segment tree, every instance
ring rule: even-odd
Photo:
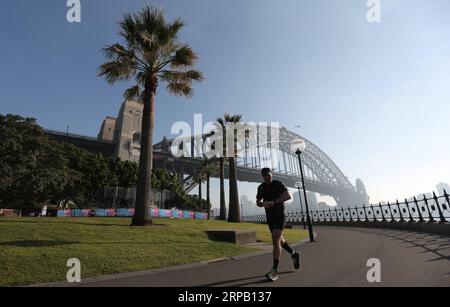
[[[166,89],[172,94],[189,97],[193,95],[192,81],[201,81],[203,77],[202,73],[193,69],[197,61],[198,56],[189,45],[178,43],[178,34],[184,25],[183,21],[178,19],[173,22],[167,22],[164,13],[161,9],[147,6],[139,12],[133,14],[125,13],[120,24],[121,30],[120,34],[126,45],[114,44],[104,48],[104,54],[109,61],[100,66],[99,75],[105,77],[107,83],[111,85],[118,81],[135,79],[136,84],[127,90],[124,95],[126,99],[140,99],[144,103],[142,126],[142,137],[137,188],[136,208],[132,223],[135,226],[151,225],[150,211],[151,195],[151,177],[153,152],[154,100],[159,80],[167,83]]]
[[[233,152],[232,156],[228,157],[229,169],[229,209],[228,222],[241,222],[241,215],[239,201],[239,196],[237,182],[236,158],[237,156],[237,132],[235,128],[233,128],[233,145],[232,143]],[[223,119],[225,123],[229,123],[235,125],[239,123],[242,119],[242,115],[233,115],[225,114]]]
[[[114,158],[110,157],[108,160],[108,164],[110,175],[109,186],[119,186],[124,188],[128,188],[136,186],[137,181],[138,169],[136,162],[132,161],[123,161],[119,158]]]
[[[218,118],[216,121],[219,126],[220,124],[221,132],[222,130],[222,135],[220,139],[222,140],[222,149],[223,147],[222,155],[218,158],[219,164],[219,170],[220,190],[220,220],[226,220],[227,213],[226,210],[225,196],[224,171],[224,166],[226,154],[226,129],[225,131],[226,125],[225,120],[222,118]]]
[[[206,179],[207,187],[207,197],[206,201],[208,205],[208,213],[210,216],[211,210],[210,187],[210,179],[213,175],[217,174],[218,169],[217,164],[217,158],[213,158],[209,159],[208,158],[204,158],[203,162],[201,167]]]
[[[60,146],[48,138],[33,118],[26,118],[16,115],[0,115],[0,166],[0,199],[2,202],[2,206],[6,204],[13,207],[23,207],[21,206],[33,207],[37,205],[41,205],[47,201],[59,197],[62,192],[67,181],[66,170],[65,165],[66,161]]]
[[[178,175],[171,172],[167,170],[161,169],[154,169],[152,173],[152,187],[159,190],[169,190],[175,193],[176,198],[175,198],[174,202],[180,209],[185,210],[200,210],[200,205],[198,197],[192,195],[188,195],[185,190],[183,184]]]
[[[66,188],[66,197],[72,200],[81,208],[85,208],[90,207],[101,199],[104,193],[104,187],[109,186],[117,186],[117,174],[115,171],[111,172],[108,159],[100,154],[94,154],[78,148],[72,145],[65,145],[66,155],[68,158],[68,166],[71,170],[72,176]]]
[[[103,197],[105,186],[120,186],[128,188],[136,185],[137,179],[137,164],[129,161],[122,161],[118,158],[107,158],[100,154],[94,154],[70,144],[54,141],[48,137],[32,118],[23,118],[17,115],[0,115],[0,172],[0,198],[2,206],[6,204],[10,207],[34,207],[51,201],[55,204],[62,200],[72,200],[81,208],[86,208],[97,204]]]

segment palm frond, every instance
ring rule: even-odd
[[[175,21],[170,24],[167,28],[167,31],[168,39],[173,40],[178,40],[178,34],[183,27],[185,26],[185,22],[181,19],[176,19]]]
[[[103,52],[106,58],[111,59],[115,59],[126,58],[131,59],[134,55],[131,53],[124,47],[120,44],[116,44],[107,46],[103,48]]]
[[[181,71],[168,70],[164,70],[158,75],[160,76],[162,80],[169,82],[183,82],[202,81],[203,79],[203,74],[199,71],[195,70]]]
[[[138,72],[135,77],[135,79],[138,85],[143,86],[141,87],[145,86],[145,82],[147,78],[148,74],[149,73],[143,72]]]
[[[139,19],[142,23],[142,27],[151,33],[156,34],[162,29],[166,27],[166,23],[165,16],[163,9],[156,7],[146,6],[136,15],[136,19]]]
[[[136,85],[128,89],[124,92],[124,98],[127,100],[140,100],[143,92],[142,91],[141,87],[138,85]]]
[[[222,129],[225,128],[225,123],[223,119],[224,118],[217,118],[216,121],[222,128]]]
[[[127,80],[131,78],[135,71],[135,68],[126,61],[115,60],[113,61],[107,62],[101,65],[99,69],[98,76],[105,78],[106,82],[110,85],[114,84],[117,81]]]
[[[192,87],[189,83],[183,82],[169,82],[167,85],[167,90],[172,94],[180,96],[185,96],[189,98],[193,97],[194,93],[194,91]]]
[[[171,62],[171,66],[175,68],[182,67],[193,67],[198,59],[198,55],[194,52],[190,46],[186,45],[182,45],[181,47],[177,49],[173,58]]]
[[[199,57],[188,44],[179,44],[178,35],[185,24],[181,19],[177,19],[172,22],[167,22],[162,8],[146,6],[136,13],[126,13],[119,24],[120,28],[119,34],[124,40],[123,44],[115,44],[104,47],[103,52],[108,61],[100,66],[98,75],[105,78],[107,83],[111,85],[117,81],[134,78],[137,84],[123,94],[128,97],[137,97],[137,86],[142,90],[146,85],[144,80],[156,80],[161,79],[167,83],[167,89],[170,93],[190,97],[194,96],[192,82],[203,80],[203,74],[193,68]],[[173,69],[165,69],[169,65]]]
[[[119,34],[127,43],[129,47],[135,47],[137,43],[137,41],[139,34],[139,28],[137,23],[136,22],[133,14],[125,13],[123,16],[122,21],[119,23],[121,30]]]
[[[242,115],[233,115],[225,114],[224,117],[225,121],[228,122],[233,123],[237,123],[241,121],[242,119]]]

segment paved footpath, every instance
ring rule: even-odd
[[[197,287],[202,286],[229,287],[266,287],[283,286],[288,287],[313,286],[450,286],[450,237],[412,232],[374,229],[332,227],[315,227],[318,235],[314,243],[305,243],[297,247],[302,253],[302,268],[298,271],[294,271],[291,259],[284,250],[279,270],[279,281],[270,283],[262,276],[270,269],[272,262],[270,252],[258,255],[239,257],[233,260],[227,260],[204,264],[189,265],[172,269],[166,269],[135,273],[127,273],[114,276],[85,280],[80,286],[97,287],[110,286],[167,287]],[[381,284],[369,284],[366,277],[369,269],[366,265],[369,258],[378,258],[381,262]]]

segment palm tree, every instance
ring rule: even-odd
[[[193,177],[195,182],[198,183],[199,187],[198,194],[198,202],[199,210],[202,211],[202,182],[204,181],[205,177],[204,169],[201,167],[199,167],[195,172]]]
[[[223,146],[223,150],[222,154],[219,158],[219,169],[220,189],[220,220],[226,220],[227,213],[226,211],[225,194],[224,173],[224,165],[226,153],[226,129],[225,131],[226,126],[225,122],[223,118],[219,118],[215,121],[217,121],[218,125],[220,125],[222,130],[222,138],[221,136]]]
[[[229,169],[229,209],[228,222],[241,222],[241,215],[239,201],[239,196],[237,182],[236,160],[237,152],[237,132],[236,130],[232,131],[234,136],[233,141],[234,142],[233,147],[234,151],[232,156],[228,157]],[[233,115],[225,114],[223,119],[218,120],[219,124],[223,127],[225,126],[224,135],[226,135],[226,123],[238,124],[242,120],[242,115]],[[226,137],[224,137],[224,142],[226,142]],[[224,146],[225,151],[226,146]]]
[[[143,226],[152,224],[150,216],[151,190],[151,178],[153,154],[154,100],[160,79],[167,83],[166,89],[172,94],[189,97],[193,95],[192,81],[200,81],[204,79],[202,73],[194,69],[198,56],[189,45],[180,43],[178,39],[178,34],[185,23],[179,19],[172,22],[167,22],[164,13],[161,9],[147,6],[137,13],[123,15],[123,19],[120,23],[121,30],[119,35],[124,39],[124,46],[118,43],[105,47],[103,51],[108,61],[100,66],[99,75],[105,78],[106,82],[111,85],[118,81],[135,79],[136,84],[124,92],[125,99],[139,99],[143,104],[142,135],[138,179],[136,197],[136,208],[132,223],[135,226]]]
[[[209,158],[204,158],[203,162],[201,167],[206,177],[207,189],[207,195],[208,213],[210,216],[211,210],[210,187],[210,178],[217,173],[217,163],[215,158],[207,159]]]

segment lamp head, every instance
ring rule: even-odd
[[[297,139],[291,142],[291,151],[296,154],[300,154],[305,151],[306,147],[306,146],[305,142],[301,139]]]

